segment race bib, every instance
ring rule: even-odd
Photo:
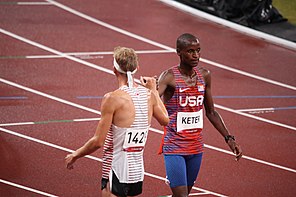
[[[178,112],[177,117],[177,132],[179,132],[183,130],[192,129],[198,129],[203,128],[203,113],[202,109],[197,112]]]
[[[123,147],[124,150],[128,152],[135,152],[142,151],[145,145],[147,138],[148,133],[148,129],[131,129],[127,131],[126,132]]]

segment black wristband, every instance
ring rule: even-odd
[[[230,139],[231,139],[235,141],[235,137],[232,135],[228,135],[224,137],[224,138],[226,142],[227,144]]]

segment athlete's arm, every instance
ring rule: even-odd
[[[115,109],[114,104],[115,100],[114,97],[110,96],[110,94],[108,94],[103,98],[101,106],[101,119],[98,124],[96,131],[93,137],[88,140],[85,144],[74,152],[70,154],[67,155],[65,159],[67,169],[73,169],[73,165],[76,160],[86,155],[88,155],[92,153],[103,146],[108,131],[112,123],[113,116]]]
[[[206,115],[209,120],[211,123],[219,132],[223,137],[230,135],[229,131],[228,131],[222,118],[219,113],[215,110],[214,104],[211,91],[211,74],[208,70],[204,69],[203,68],[202,73],[202,74],[206,84],[205,94],[204,105],[206,111]],[[242,151],[240,147],[235,141],[234,139],[229,139],[227,143],[230,148],[236,155],[236,160],[239,160],[242,156]]]
[[[167,125],[169,123],[169,119],[167,111],[160,97],[156,88],[156,79],[151,77],[142,77],[140,78],[142,85],[151,90],[151,100],[153,111],[153,117],[163,126]]]
[[[160,97],[163,97],[163,102],[165,103],[173,96],[175,89],[176,84],[175,83],[174,75],[172,69],[170,69],[161,73],[161,74],[158,80],[158,92]]]

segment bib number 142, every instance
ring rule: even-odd
[[[143,129],[141,130],[130,130],[126,132],[125,137],[124,143],[123,147],[125,151],[132,152],[140,151],[144,148],[147,138],[148,131],[147,129]]]

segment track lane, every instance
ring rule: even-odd
[[[169,65],[171,64],[163,63],[158,63],[161,65]],[[170,40],[169,36],[167,39],[168,40]],[[289,191],[289,187],[287,190]],[[281,55],[280,53],[279,57]],[[255,43],[254,42],[254,44],[255,44]],[[218,88],[217,87],[217,89],[218,89]],[[223,103],[224,103],[224,102],[223,101]],[[268,188],[267,187],[267,189],[268,189]]]

